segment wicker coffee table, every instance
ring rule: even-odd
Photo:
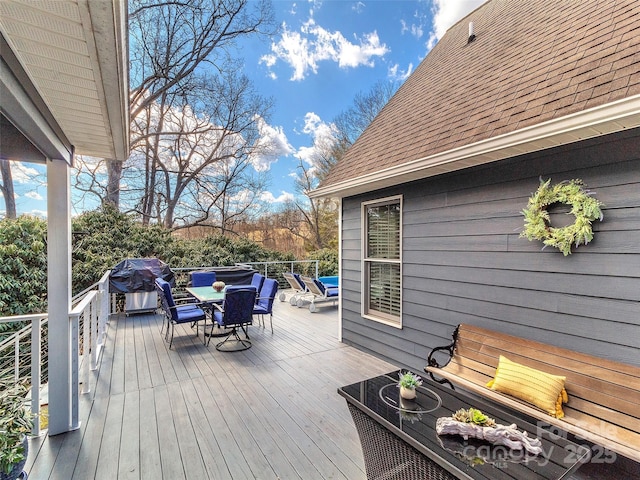
[[[397,383],[398,371],[339,388],[337,392],[345,398],[360,438],[368,479],[406,480],[425,479],[478,479],[559,480],[577,469],[590,453],[588,448],[570,441],[555,428],[552,433],[544,429],[546,425],[535,425],[523,418],[483,400],[425,379],[415,402],[405,402],[399,398]],[[529,455],[522,451],[514,451],[502,445],[494,445],[475,439],[464,440],[460,437],[448,435],[438,436],[435,431],[435,423],[438,417],[447,417],[460,408],[478,408],[501,424],[509,425],[515,423],[520,430],[527,431],[529,436],[541,438],[544,453],[536,456]]]

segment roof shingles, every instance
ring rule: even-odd
[[[323,186],[349,180],[527,127],[640,93],[640,13],[635,0],[586,2],[534,0],[524,3],[519,0],[490,0],[450,29],[403,85],[323,182]],[[476,40],[467,44],[468,21],[474,21]]]

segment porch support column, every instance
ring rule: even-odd
[[[71,231],[70,176],[68,162],[50,159],[47,163],[48,201],[47,227],[48,269],[48,354],[49,359],[48,378],[49,418],[49,435],[55,435],[78,428],[78,413],[77,358],[73,359],[73,334],[69,319],[71,308]]]
[[[343,228],[343,219],[342,215],[343,211],[343,198],[339,197],[338,214],[338,272],[339,284],[338,307],[338,327],[337,338],[339,342],[342,342],[343,326],[343,306],[342,308],[343,288],[344,283],[343,276],[342,262],[343,252],[342,236]]]

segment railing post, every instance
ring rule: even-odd
[[[19,353],[19,337],[17,336],[15,337],[14,350],[14,383],[18,383],[19,377],[19,366],[20,362]]]
[[[90,370],[95,370],[97,367],[97,357],[99,341],[99,311],[101,311],[100,298],[100,291],[98,291],[98,295],[94,307],[91,312],[91,327],[90,342],[91,346],[90,363]]]
[[[36,436],[40,436],[40,398],[41,376],[41,326],[42,322],[40,317],[36,317],[32,322],[31,337],[31,411],[34,417],[32,431],[32,435]]]
[[[71,348],[71,386],[71,421],[70,430],[74,430],[80,428],[79,419],[79,317],[76,315],[70,315],[69,320],[70,324]]]
[[[80,393],[84,394],[89,393],[90,389],[89,384],[89,378],[91,343],[91,339],[93,319],[93,315],[92,308],[94,300],[87,305],[82,312],[82,316],[83,320],[82,325],[82,334],[83,344],[81,380],[82,386]]]
[[[25,326],[0,343],[0,355],[10,356],[13,349],[14,363],[14,381],[17,383],[26,383],[30,381],[31,385],[31,410],[34,415],[34,422],[32,430],[33,435],[40,435],[40,394],[42,362],[41,352],[42,346],[42,339],[41,330],[48,317],[46,313],[23,315],[8,317],[0,317],[0,324],[23,322],[29,322],[29,325]],[[30,337],[31,341],[31,351],[29,352],[30,370],[28,375],[21,366],[24,362],[20,356],[20,342]],[[10,367],[8,367],[8,374],[10,374]]]

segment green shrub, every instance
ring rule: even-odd
[[[338,275],[338,251],[334,249],[326,248],[307,253],[307,260],[318,260],[318,276],[327,276]],[[306,272],[309,274],[313,274],[315,272]],[[312,268],[311,264],[308,268]]]
[[[22,216],[17,219],[5,219],[0,221],[0,316],[22,315],[46,310],[47,269],[46,234],[46,221],[35,217],[27,216]]]
[[[106,207],[85,213],[72,220],[73,243],[72,256],[72,276],[73,294],[79,293],[99,280],[104,273],[126,258],[157,257],[174,269],[190,267],[221,266],[250,262],[295,260],[293,255],[264,249],[261,245],[244,238],[237,239],[216,235],[194,240],[187,240],[172,236],[171,231],[159,226],[145,226],[129,215],[123,214],[111,207]],[[23,216],[15,220],[0,220],[0,316],[6,316],[42,312],[46,312],[47,282],[46,221],[38,218]],[[328,250],[317,252],[321,262],[321,275],[337,274],[337,253]]]

